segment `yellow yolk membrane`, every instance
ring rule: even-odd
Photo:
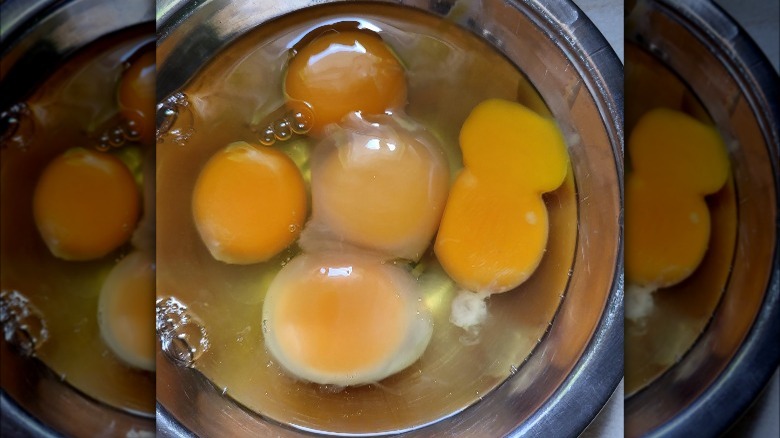
[[[284,84],[288,105],[297,111],[303,103],[311,109],[314,118],[311,133],[321,133],[324,126],[341,121],[343,117],[352,112],[360,112],[364,114],[379,114],[404,106],[406,99],[406,85],[404,68],[378,35],[362,31],[345,31],[341,32],[328,32],[310,42],[295,54],[287,67]]]
[[[564,182],[568,167],[568,155],[562,135],[553,121],[542,117],[520,104],[498,99],[491,99],[481,103],[472,111],[461,129],[460,142],[464,165],[450,191],[435,244],[435,252],[445,271],[462,287],[470,291],[489,294],[508,291],[523,283],[534,271],[541,261],[546,246],[548,233],[548,214],[541,195],[557,188]]]
[[[294,376],[314,383],[344,386],[356,386],[378,381],[407,367],[422,355],[432,335],[432,322],[430,315],[418,299],[420,295],[415,281],[407,272],[391,264],[384,264],[378,259],[355,253],[317,253],[298,256],[283,268],[270,285],[263,307],[263,321],[265,344],[280,365]]]
[[[154,100],[156,83],[155,56],[154,50],[148,50],[138,57],[123,74],[118,85],[117,94],[118,103],[122,117],[131,122],[138,133],[143,144],[150,144],[154,141],[155,127],[155,119],[154,110],[156,105]]]
[[[642,116],[632,133],[628,144],[632,168],[626,179],[625,259],[627,281],[638,286],[659,288],[675,285],[691,275],[701,262],[706,252],[710,236],[710,214],[704,197],[721,189],[728,178],[729,162],[725,147],[716,130],[681,112],[667,109],[655,109]]]
[[[305,233],[324,228],[337,240],[382,253],[392,257],[417,260],[429,245],[435,233],[446,201],[449,179],[449,172],[444,155],[438,144],[416,125],[402,126],[395,116],[380,115],[367,120],[354,114],[330,132],[331,140],[318,146],[312,161],[312,186],[313,218]],[[310,235],[302,237],[303,249],[310,249]]]
[[[193,194],[193,217],[201,238],[215,259],[231,264],[250,264],[266,261],[286,248],[297,238],[307,214],[307,204],[305,184],[299,170],[291,159],[283,153],[272,148],[256,147],[244,142],[236,142],[217,152],[207,163],[199,175]]]
[[[75,147],[57,157],[45,168],[36,185],[33,200],[33,208],[35,223],[44,241],[54,256],[73,261],[90,260],[102,257],[113,251],[127,241],[132,234],[140,213],[140,194],[131,172],[122,161],[110,154]]]
[[[136,251],[122,259],[109,273],[100,291],[98,307],[98,321],[102,338],[111,351],[122,361],[130,366],[154,372],[155,364],[154,306],[155,298],[155,263],[152,255],[140,251]]]

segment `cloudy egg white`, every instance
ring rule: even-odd
[[[384,264],[378,259],[355,253],[329,253],[302,254],[288,263],[271,283],[263,305],[263,327],[266,347],[282,368],[294,376],[310,382],[343,386],[357,386],[379,381],[408,367],[422,355],[431,338],[433,326],[431,316],[421,301],[417,283],[407,271],[391,264]]]
[[[302,240],[303,249],[311,248],[318,239],[318,231],[327,230],[329,238],[387,255],[391,258],[419,259],[435,235],[447,197],[449,182],[449,170],[442,150],[424,129],[399,117],[383,115],[366,118],[352,115],[330,132],[330,138],[318,145],[312,160],[312,219]]]

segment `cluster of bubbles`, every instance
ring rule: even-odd
[[[160,339],[163,352],[174,364],[185,367],[193,367],[196,360],[210,347],[206,331],[202,324],[194,316],[183,303],[172,297],[157,299],[156,306],[156,332]]]
[[[22,150],[26,150],[34,133],[34,125],[30,109],[26,103],[22,102],[13,105],[0,113],[0,144],[2,148],[12,147]],[[140,140],[141,134],[137,122],[126,119],[118,119],[99,135],[95,149],[99,151],[107,151],[113,148],[119,148],[130,142],[136,142]]]
[[[112,148],[119,148],[128,142],[135,142],[140,140],[141,133],[136,122],[132,120],[124,119],[114,124],[99,136],[98,143],[95,148],[100,151],[107,151]]]
[[[191,110],[191,104],[187,96],[184,93],[178,92],[169,96],[157,105],[156,110],[156,139],[157,143],[163,143],[167,141],[171,141],[176,144],[183,145],[187,142],[194,132],[193,123],[193,118]]]
[[[21,150],[26,150],[33,133],[34,129],[30,110],[25,103],[18,103],[11,106],[6,110],[0,112],[0,147],[4,148],[9,147],[14,147]]]
[[[4,339],[19,350],[22,355],[31,356],[36,350],[48,337],[48,330],[45,323],[40,314],[23,294],[15,290],[1,290],[0,295],[0,324],[2,328]]]
[[[287,141],[295,134],[301,135],[306,134],[310,131],[313,123],[313,114],[307,109],[297,111],[293,111],[272,122],[262,129],[257,129],[257,126],[252,128],[258,134],[258,141],[265,146],[271,146],[277,141]]]

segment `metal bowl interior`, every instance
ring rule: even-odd
[[[777,231],[779,189],[778,170],[778,84],[777,75],[759,49],[729,17],[710,2],[662,1],[638,1],[627,19],[626,39],[640,47],[680,77],[701,101],[723,136],[729,150],[737,195],[738,215],[736,250],[728,282],[711,320],[697,341],[681,360],[648,386],[627,398],[625,406],[627,436],[696,435],[717,435],[733,423],[752,401],[774,372],[780,359],[780,347],[775,342],[780,331],[780,273],[778,267],[779,249]]]
[[[0,107],[4,109],[25,99],[58,67],[62,65],[81,49],[98,39],[154,20],[154,10],[149,2],[106,2],[98,0],[76,0],[59,2],[45,1],[10,1],[3,4],[3,30],[0,51],[2,55]],[[149,415],[137,415],[109,406],[89,397],[64,381],[37,358],[22,355],[2,338],[0,345],[2,352],[2,385],[1,395],[3,432],[53,436],[63,434],[71,436],[96,436],[110,434],[137,432],[155,432],[155,420]]]
[[[463,411],[421,429],[405,432],[410,436],[461,436],[538,435],[573,436],[583,430],[604,404],[622,377],[622,209],[622,66],[608,44],[579,9],[569,2],[513,1],[491,0],[475,4],[456,19],[457,24],[483,39],[523,71],[541,95],[569,141],[569,150],[576,183],[578,218],[576,249],[567,292],[547,334],[519,370],[482,400]],[[324,3],[302,0],[286,2],[239,2],[217,1],[204,3],[158,2],[158,102],[183,87],[215,54],[242,35],[268,21],[297,10]],[[158,432],[163,436],[185,435],[191,432],[203,436],[255,436],[262,434],[305,437],[308,433],[282,425],[249,411],[226,397],[196,370],[176,366],[158,350],[157,368]],[[454,1],[433,2],[413,0],[389,3],[445,17],[455,5]],[[356,11],[367,2],[348,2]]]

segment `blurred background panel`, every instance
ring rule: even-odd
[[[149,1],[7,1],[0,3],[0,154],[1,158],[0,305],[2,368],[0,379],[3,436],[116,436],[154,434],[154,199],[153,195],[155,54],[154,3]]]
[[[777,435],[777,363],[778,309],[777,219],[778,191],[777,62],[778,2],[719,2],[733,17],[708,2],[652,2],[633,2],[627,10],[626,85],[627,161],[626,238],[627,267],[626,322],[626,418],[628,435],[675,433],[720,434],[729,429],[757,398],[757,407],[734,431],[739,436]],[[689,165],[686,180],[712,174],[714,166],[696,167],[673,153],[664,159],[662,143],[677,141],[685,132],[679,120],[691,126],[714,127],[728,156],[730,171],[723,188],[704,196],[712,227],[703,258],[689,275],[660,285],[637,279],[637,260],[646,265],[648,250],[638,247],[642,234],[637,238],[636,197],[638,181],[652,186],[648,161],[667,162],[663,178],[672,179],[677,165]],[[674,111],[672,124],[654,133],[656,144],[650,160],[638,152],[643,141],[635,128],[647,124],[647,115],[659,107]],[[668,220],[669,213],[660,208],[651,214],[656,225]],[[681,253],[683,238],[669,245],[670,253]],[[774,373],[775,378],[763,397],[758,397]]]

